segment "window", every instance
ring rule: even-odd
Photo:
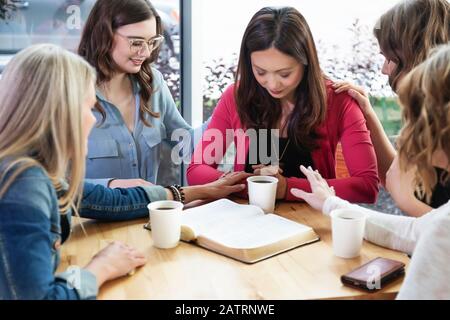
[[[0,53],[3,57],[3,62],[1,67],[1,71],[8,61],[8,57],[10,57],[18,51],[32,44],[41,43],[52,43],[60,45],[72,51],[76,51],[82,28],[87,17],[95,1],[91,0],[86,1],[80,0],[63,0],[59,1],[47,0],[7,0],[8,6],[4,8],[4,13],[0,20]]]
[[[72,51],[76,51],[84,24],[96,0],[2,0],[0,12],[0,72],[16,52],[32,44],[41,43],[54,43]],[[179,106],[180,96],[179,89],[180,45],[179,0],[165,0],[152,2],[163,20],[165,41],[160,54],[160,58],[156,66],[165,76],[175,100]]]

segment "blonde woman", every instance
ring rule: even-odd
[[[127,189],[110,189],[85,183],[82,195],[88,136],[96,120],[92,112],[95,102],[95,71],[81,58],[55,45],[37,45],[28,48],[17,54],[8,65],[0,82],[0,299],[84,299],[95,298],[99,287],[105,282],[127,274],[133,269],[147,263],[145,255],[123,243],[115,242],[96,255],[87,266],[61,274],[53,275],[59,263],[58,248],[70,232],[70,216],[80,208],[80,216],[109,220],[128,219],[147,215],[146,205],[154,200],[173,199],[174,190],[156,186]],[[220,198],[242,190],[244,186],[234,184],[247,176],[234,174],[214,184],[189,188],[179,188],[184,193],[186,202],[203,198]]]
[[[334,209],[343,208],[354,208],[365,212],[367,216],[365,234],[366,239],[379,245],[408,253],[413,254],[408,273],[398,296],[401,299],[450,299],[450,283],[448,279],[450,268],[450,201],[438,208],[431,211],[419,218],[389,215],[366,209],[349,203],[335,196],[333,191],[319,173],[303,167],[301,169],[308,178],[312,190],[312,194],[296,189],[290,190],[293,194],[303,199],[316,209],[327,215]],[[398,162],[400,170],[412,172],[414,177],[414,189],[425,198],[429,198],[437,181],[448,183],[449,174],[438,176],[434,168],[434,155],[437,153],[449,171],[450,147],[450,44],[440,48],[434,55],[411,71],[399,84],[398,94],[402,106],[405,126],[400,133]]]
[[[378,41],[381,53],[386,58],[381,72],[389,77],[389,82],[394,91],[397,91],[399,81],[412,69],[426,59],[432,49],[438,45],[448,43],[450,39],[450,3],[446,0],[407,0],[401,2],[382,15],[374,29],[374,33]],[[400,209],[412,216],[419,216],[434,208],[436,208],[450,200],[450,184],[444,185],[438,181],[433,187],[434,192],[427,200],[415,194],[411,187],[412,173],[408,172],[403,173],[399,170],[397,161],[395,161],[396,151],[391,144],[372,106],[364,89],[346,82],[335,83],[335,89],[337,93],[347,91],[359,104],[366,119],[376,153],[378,166],[378,173],[381,181],[386,187]],[[437,174],[443,174],[446,163],[442,163],[440,154],[433,155]],[[403,181],[402,185],[398,184],[399,179]],[[389,168],[391,173],[387,176]]]

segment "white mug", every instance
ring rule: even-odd
[[[255,205],[263,209],[265,213],[274,213],[278,180],[277,178],[270,176],[253,176],[248,178],[247,179],[248,185],[249,205]]]
[[[354,258],[359,256],[362,247],[366,217],[364,213],[360,211],[352,209],[335,209],[330,214],[332,226],[332,241],[334,254],[339,257],[346,258]]]
[[[150,203],[148,206],[150,218],[151,232],[154,246],[158,248],[165,249],[173,248],[177,246],[180,240],[181,230],[181,217],[183,206],[181,202],[166,200],[168,201],[158,201]]]

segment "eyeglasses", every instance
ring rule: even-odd
[[[152,52],[160,47],[164,40],[164,36],[162,35],[158,35],[147,41],[140,39],[136,39],[132,37],[125,36],[117,32],[116,33],[116,34],[128,40],[130,47],[130,51],[134,54],[143,52],[144,46],[146,46],[149,52],[152,53]]]

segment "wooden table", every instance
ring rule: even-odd
[[[116,223],[103,223],[85,220],[83,224],[89,236],[83,234],[79,225],[74,227],[74,232],[68,242],[63,246],[59,271],[63,271],[70,265],[84,266],[97,251],[105,245],[105,240],[119,240],[143,250],[149,256],[149,262],[132,276],[128,276],[106,283],[100,290],[98,299],[345,299],[394,299],[403,279],[398,280],[377,293],[368,293],[343,286],[340,281],[341,275],[379,256],[401,261],[408,265],[409,258],[404,254],[364,242],[361,256],[353,259],[342,259],[333,255],[331,240],[331,224],[329,218],[321,214],[305,204],[284,202],[277,204],[275,212],[289,219],[311,226],[321,238],[319,242],[298,248],[252,265],[248,265],[225,257],[188,243],[181,242],[177,248],[167,250],[157,249],[152,246],[151,232],[144,229],[143,225],[147,219]]]

